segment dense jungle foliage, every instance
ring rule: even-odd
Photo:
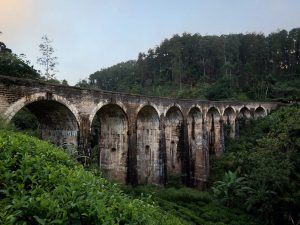
[[[149,95],[189,98],[206,98],[211,100],[230,99],[273,99],[287,101],[299,100],[300,96],[300,27],[289,31],[281,30],[267,35],[256,33],[222,35],[220,36],[183,33],[182,35],[175,35],[169,39],[165,39],[159,46],[149,49],[147,53],[139,53],[138,59],[120,63],[93,73],[85,80],[80,81],[77,85],[83,87],[96,87],[104,90],[119,91]]]

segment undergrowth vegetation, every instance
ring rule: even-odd
[[[169,187],[171,188],[166,188],[155,186],[142,186],[134,187],[124,186],[123,188],[125,192],[134,197],[140,199],[149,198],[157,203],[164,211],[170,212],[178,217],[180,217],[189,224],[214,225],[258,225],[263,223],[246,213],[238,209],[228,208],[217,203],[209,192],[200,192],[194,189],[185,187],[179,188]]]
[[[158,207],[149,202],[137,199],[132,199],[124,194],[117,186],[111,183],[94,173],[84,170],[84,168],[72,159],[61,149],[55,147],[44,141],[42,141],[30,136],[6,129],[0,129],[0,224],[155,224],[186,224],[181,219],[166,212],[162,212]]]

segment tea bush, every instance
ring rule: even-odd
[[[61,149],[57,148],[46,142],[27,135],[8,130],[0,130],[0,224],[117,224],[168,224],[172,225],[177,224],[186,224],[180,218],[163,211],[152,203],[137,199],[132,199],[126,195],[116,186],[98,175],[86,170],[71,158]]]

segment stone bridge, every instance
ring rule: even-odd
[[[42,139],[46,139],[59,146],[68,147],[73,146],[84,151],[86,155],[95,157],[97,163],[110,179],[123,183],[144,184],[148,183],[165,184],[170,178],[179,177],[185,184],[201,188],[207,179],[209,172],[209,154],[220,155],[224,150],[224,137],[238,138],[241,121],[246,121],[251,118],[258,118],[266,115],[279,104],[272,102],[248,102],[228,101],[216,102],[212,101],[176,99],[156,97],[148,97],[138,95],[80,88],[58,85],[37,81],[0,76],[0,114],[10,121],[24,107],[28,108],[37,118],[40,124],[40,134]]]

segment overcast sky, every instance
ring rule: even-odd
[[[206,34],[219,34],[254,32],[262,32],[266,34],[281,29],[289,30],[296,27],[300,27],[300,0],[0,0],[0,29],[3,33],[0,38],[16,54],[24,53],[37,69],[36,59],[39,55],[38,45],[41,41],[41,37],[46,34],[53,42],[59,62],[57,78],[61,80],[66,78],[70,84],[75,84],[81,79],[88,77],[91,73],[119,62],[136,59],[139,52],[143,52],[160,44],[163,39],[172,37],[173,34],[180,34],[184,32]]]

